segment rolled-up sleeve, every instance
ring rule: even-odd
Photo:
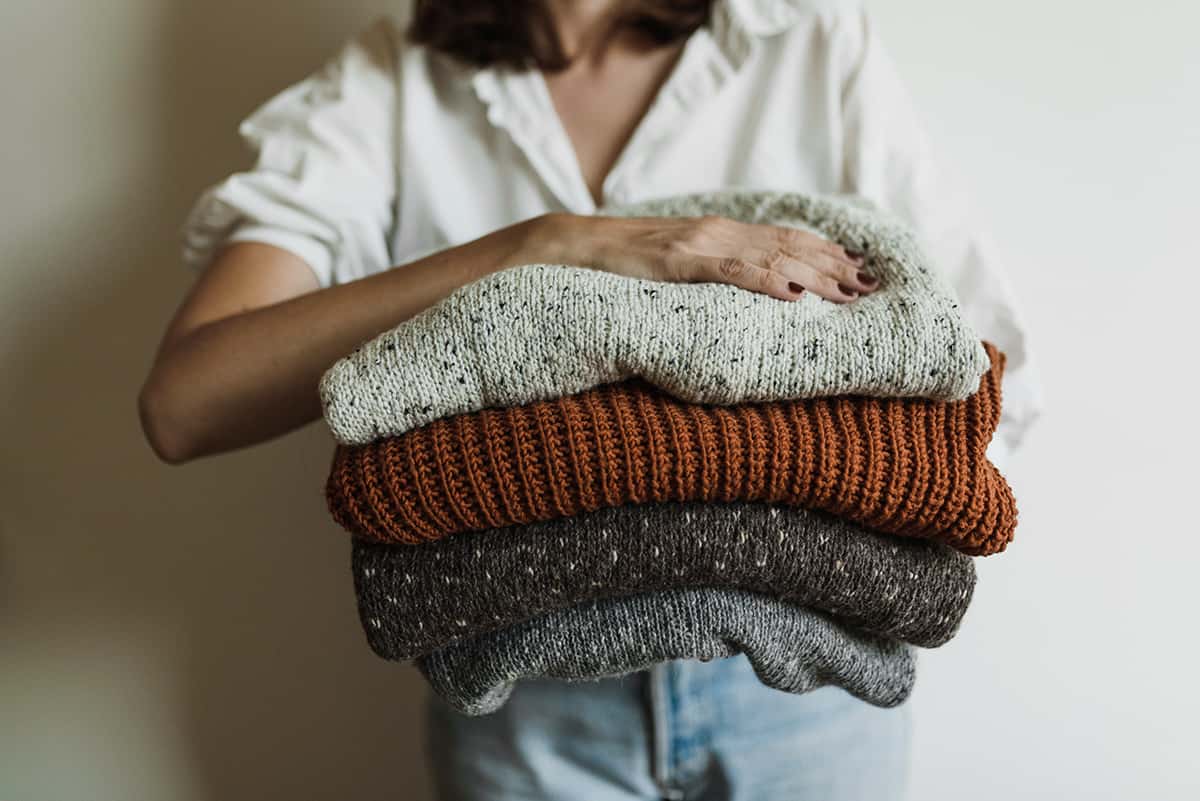
[[[1027,341],[1028,333],[994,242],[973,217],[963,181],[942,158],[936,157],[908,94],[866,11],[849,16],[854,23],[841,33],[845,36],[846,78],[843,87],[845,182],[848,191],[863,195],[906,220],[918,234],[934,262],[955,288],[963,312],[980,337],[996,344],[1007,356],[1002,414],[997,436],[997,450],[1007,453],[1016,448],[1042,409],[1041,388]]]
[[[196,270],[206,267],[223,244],[239,241],[266,242],[294,253],[310,266],[322,288],[362,277],[389,267],[391,234],[394,228],[397,169],[395,154],[397,63],[396,45],[400,39],[391,21],[382,18],[345,43],[337,54],[307,78],[281,91],[250,114],[237,128],[242,140],[256,156],[253,168],[232,175],[205,190],[196,201],[183,226],[183,263]]]

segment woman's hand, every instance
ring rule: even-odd
[[[625,218],[554,213],[538,219],[548,240],[564,247],[560,260],[633,277],[672,282],[723,282],[785,300],[799,299],[806,290],[834,302],[847,302],[878,289],[878,279],[863,271],[863,257],[819,236],[793,228],[760,224],[748,224],[717,216],[689,218]]]

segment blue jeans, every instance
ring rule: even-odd
[[[480,718],[464,717],[433,696],[429,698],[427,748],[439,801],[635,801],[896,801],[903,798],[908,769],[910,717],[909,704],[888,710],[873,707],[832,686],[804,695],[792,695],[761,685],[744,656],[710,662],[678,661],[625,677],[578,684],[547,680],[523,682],[500,711]]]

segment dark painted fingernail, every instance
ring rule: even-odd
[[[798,294],[802,293],[804,291],[804,287],[794,282],[789,282],[788,287],[791,292]]]
[[[858,280],[863,283],[872,286],[878,283],[878,279],[864,272],[859,271],[857,275]]]
[[[844,248],[844,251],[849,258],[853,261],[862,261],[864,257],[862,253],[858,251],[846,248]]]
[[[858,292],[846,286],[839,283],[837,288],[845,295],[853,298],[858,296]]]

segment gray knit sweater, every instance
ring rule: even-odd
[[[704,504],[666,504],[606,508],[572,518],[459,535],[416,547],[354,542],[353,568],[361,619],[373,650],[389,659],[407,659],[467,638],[586,601],[658,590],[715,587],[750,590],[830,613],[842,623],[923,646],[939,646],[953,635],[969,604],[976,577],[972,559],[940,544],[876,534],[825,513],[756,503]]]
[[[607,211],[632,216],[691,216],[714,214],[745,221],[815,229],[836,242],[867,253],[867,269],[882,282],[877,292],[841,306],[808,294],[796,302],[783,301],[723,284],[675,284],[632,279],[582,267],[531,265],[502,271],[462,288],[415,317],[361,345],[326,371],[319,386],[325,419],[337,441],[354,445],[401,433],[448,415],[562,396],[638,375],[689,402],[724,404],[842,394],[962,399],[974,392],[989,362],[978,338],[961,316],[952,290],[927,261],[913,234],[895,219],[845,198],[738,191],[676,197]]]
[[[909,645],[855,631],[812,611],[760,595],[734,590],[701,589],[655,593],[591,602],[552,613],[503,630],[459,643],[420,659],[417,664],[435,692],[460,711],[473,716],[496,711],[507,699],[517,681],[535,676],[580,681],[630,673],[672,659],[714,659],[745,652],[760,679],[770,687],[798,694],[829,685],[839,686],[867,702],[883,707],[898,705],[909,695],[915,678],[915,654]]]

